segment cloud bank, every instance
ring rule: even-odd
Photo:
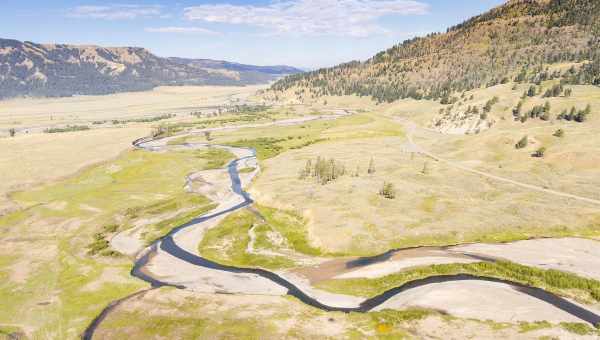
[[[165,33],[186,34],[212,35],[220,35],[220,33],[203,28],[199,27],[188,27],[170,26],[168,27],[157,27],[155,28],[151,27],[145,28],[145,32],[158,33]]]
[[[110,5],[95,5],[77,6],[68,11],[67,16],[75,18],[85,18],[111,20],[136,19],[139,18],[146,18],[163,17],[165,16],[162,11],[162,6],[156,5],[140,5],[118,4],[114,4]]]
[[[284,35],[306,35],[313,36],[326,35],[360,37],[365,37],[389,32],[377,22],[383,17],[390,15],[422,15],[428,12],[430,6],[421,2],[409,0],[285,0],[273,2],[266,6],[218,4],[208,4],[184,8],[184,18],[193,21],[202,21],[210,23],[220,23],[252,26],[266,29],[269,34]]]

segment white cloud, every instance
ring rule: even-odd
[[[150,27],[145,29],[146,32],[159,33],[169,33],[190,34],[216,35],[218,35],[221,33],[198,27],[183,27],[171,26],[169,27],[160,27],[154,28]]]
[[[387,33],[388,31],[377,22],[381,17],[389,15],[418,15],[427,13],[429,8],[427,4],[411,0],[284,0],[280,1],[276,0],[265,6],[218,4],[209,4],[184,8],[184,15],[189,20],[198,20],[213,23],[242,24],[267,29],[272,34],[309,35],[327,35],[365,37],[375,34]]]
[[[68,11],[67,16],[77,18],[86,18],[110,20],[115,20],[130,19],[143,18],[166,17],[162,12],[162,6],[156,5],[141,5],[119,4],[112,4],[110,5],[88,5],[75,7]]]

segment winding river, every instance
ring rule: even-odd
[[[95,331],[100,324],[113,309],[131,298],[142,295],[153,289],[166,286],[172,286],[178,288],[185,288],[184,286],[170,283],[153,276],[146,268],[152,257],[156,255],[159,250],[172,256],[185,263],[210,270],[241,274],[253,274],[265,279],[286,290],[288,295],[293,296],[302,302],[313,307],[326,311],[355,312],[365,313],[371,311],[393,297],[415,288],[433,284],[456,281],[479,281],[499,283],[508,286],[521,293],[535,298],[552,305],[584,322],[594,325],[600,324],[600,316],[568,300],[539,288],[532,287],[516,282],[489,277],[477,276],[465,274],[432,276],[427,278],[411,281],[387,291],[377,296],[362,301],[359,306],[351,307],[330,306],[275,272],[258,268],[248,268],[223,265],[194,254],[178,245],[175,239],[176,235],[191,226],[212,220],[251,205],[253,201],[249,194],[244,191],[238,170],[238,165],[243,162],[256,159],[255,150],[240,148],[252,154],[229,162],[227,167],[233,193],[240,198],[239,203],[221,210],[211,212],[175,228],[168,234],[155,242],[136,259],[131,275],[150,284],[151,288],[145,289],[111,303],[95,318],[82,335],[82,339],[92,339]],[[158,141],[150,138],[142,138],[133,142],[134,147],[152,152],[164,150],[167,146],[165,142],[161,147],[153,143]],[[395,250],[391,250],[378,256],[356,260],[347,264],[353,266],[361,266],[387,259]],[[193,149],[208,146],[202,143],[187,143],[178,146]],[[232,148],[224,146],[215,147]],[[481,260],[490,260],[486,258]]]

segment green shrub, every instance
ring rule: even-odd
[[[60,133],[78,131],[90,130],[91,129],[87,126],[83,125],[68,125],[68,126],[61,128],[48,128],[43,131],[46,133]]]
[[[384,182],[384,183],[379,193],[382,196],[388,199],[395,199],[396,195],[396,191],[394,186],[393,183],[388,182]]]
[[[515,148],[517,149],[521,149],[527,147],[528,143],[528,138],[529,137],[525,136],[515,144]]]
[[[531,155],[534,157],[539,158],[543,158],[545,154],[546,150],[546,148],[544,147],[540,147]]]

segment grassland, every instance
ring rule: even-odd
[[[357,109],[358,114],[334,120],[313,121],[297,125],[264,127],[212,132],[209,143],[256,148],[262,171],[249,190],[259,204],[257,211],[243,210],[228,216],[221,224],[207,231],[198,249],[203,256],[223,264],[273,269],[294,268],[322,256],[378,254],[391,248],[471,242],[502,242],[542,236],[568,236],[599,237],[600,214],[598,207],[533,192],[470,174],[420,155],[407,143],[406,132],[396,118],[409,118],[426,127],[444,105],[424,100],[375,105],[366,98],[328,97],[329,104]],[[131,260],[112,251],[108,242],[116,232],[139,227],[146,245],[178,225],[214,207],[207,198],[183,192],[185,176],[195,171],[224,167],[233,156],[220,149],[159,153],[128,151],[111,161],[131,140],[146,134],[125,129],[94,129],[66,134],[21,136],[0,140],[11,152],[4,162],[14,165],[8,178],[18,185],[34,177],[41,182],[71,174],[84,165],[104,161],[69,178],[11,195],[20,208],[0,218],[3,248],[0,252],[0,299],[10,302],[0,312],[0,334],[21,331],[32,338],[75,338],[107,303],[142,288],[143,284],[129,277]],[[423,335],[442,337],[450,333],[460,337],[514,337],[522,332],[539,336],[591,333],[577,324],[553,325],[542,324],[490,325],[468,320],[456,320],[433,311],[387,311],[369,314],[329,314],[308,308],[293,299],[178,295],[192,293],[157,290],[111,316],[100,330],[100,337],[203,337],[228,338],[246,335],[285,337],[410,338]],[[476,135],[444,135],[420,129],[413,136],[419,145],[461,164],[538,185],[598,199],[597,132],[600,120],[594,113],[586,123],[528,121],[524,123],[511,121],[511,112],[524,88],[510,84],[471,91],[463,105],[481,105],[495,95],[501,99],[489,114],[496,122],[491,129]],[[507,263],[434,266],[371,280],[339,280],[322,282],[320,289],[359,295],[373,295],[411,279],[444,273],[469,273],[510,279],[538,286],[588,302],[598,303],[598,282],[554,271],[544,271]],[[155,107],[136,97],[126,116],[109,113],[114,98],[101,105],[95,98],[51,99],[52,107],[69,103],[54,119],[64,124],[78,124],[92,117],[80,109],[87,105],[106,114],[102,119],[138,119],[161,108],[188,113],[193,107],[207,105],[200,99],[184,106],[180,99],[198,98],[190,88],[156,90],[170,99]],[[349,173],[326,186],[297,176],[307,160],[318,157],[333,158],[345,165]],[[250,117],[228,116],[167,121],[177,129],[245,123]],[[556,111],[577,103],[590,102],[596,111],[600,100],[592,87],[575,87],[571,98],[549,98]],[[282,108],[251,118],[254,123],[326,110],[326,105],[308,107]],[[395,184],[397,197],[388,201],[377,194],[384,181]],[[24,125],[49,120],[29,109],[21,111]],[[532,147],[516,151],[512,145],[525,134],[532,137]],[[537,160],[530,156],[534,147],[548,146],[547,156]],[[206,135],[175,139],[172,143],[207,141]],[[526,108],[545,103],[543,98],[527,99]],[[107,140],[115,141],[113,152],[103,149]],[[563,138],[551,136],[559,127],[566,131]],[[375,173],[366,172],[371,157],[374,161]],[[225,98],[236,98],[236,93],[222,92]],[[6,126],[22,126],[9,121]],[[47,164],[34,163],[41,158]]]
[[[368,297],[376,296],[390,289],[411,281],[438,275],[468,274],[505,279],[540,288],[566,296],[570,296],[589,303],[600,303],[600,282],[590,279],[580,277],[574,274],[553,270],[544,270],[508,262],[501,261],[492,263],[488,262],[483,262],[467,264],[444,264],[421,267],[375,279],[337,279],[319,282],[319,287],[328,291],[339,293]]]
[[[320,143],[365,138],[372,138],[388,136],[403,136],[403,130],[398,124],[394,124],[389,118],[364,113],[332,120],[320,120],[307,122],[299,125],[261,127],[257,128],[243,128],[233,131],[215,131],[211,133],[211,143],[238,146],[252,147],[256,149],[259,160],[265,160],[276,156],[288,150],[296,150]],[[188,137],[184,141],[205,141],[204,137]]]
[[[263,165],[264,171],[250,190],[258,201],[277,208],[297,211],[307,218],[311,241],[327,251],[367,255],[371,255],[396,247],[452,244],[466,242],[500,242],[537,237],[579,236],[586,237],[599,237],[600,214],[596,206],[516,187],[456,169],[418,154],[401,135],[372,134],[373,138],[360,138],[366,135],[350,133],[348,139],[332,139],[299,149],[285,148],[270,155]],[[506,84],[466,92],[459,106],[454,104],[455,111],[470,106],[482,107],[495,96],[500,99],[488,115],[488,120],[495,122],[489,130],[469,135],[447,135],[426,129],[441,110],[451,106],[428,100],[407,100],[377,105],[367,98],[351,97],[320,97],[319,102],[326,100],[330,105],[351,107],[360,113],[351,119],[359,120],[366,116],[385,123],[385,129],[399,128],[396,120],[412,120],[422,127],[410,133],[419,146],[457,164],[525,183],[598,200],[599,173],[596,167],[599,141],[595,132],[600,124],[600,92],[594,86],[571,86],[573,95],[549,98],[528,97],[523,107],[523,112],[550,101],[553,120],[547,121],[531,119],[524,123],[512,120],[512,110],[530,84]],[[325,186],[298,179],[298,174],[308,159],[319,157],[341,161],[352,174],[357,169],[360,176],[347,176]],[[573,106],[583,108],[589,103],[593,109],[588,121],[581,123],[558,121],[553,118],[564,109]],[[394,184],[397,194],[394,200],[381,199],[376,193],[385,181]],[[525,135],[530,136],[530,146],[517,151],[513,145]],[[543,158],[532,158],[533,151],[542,146],[548,148]],[[376,170],[375,174],[365,174],[370,158],[374,159]],[[285,135],[265,133],[261,137],[283,139]],[[549,81],[541,84],[542,93],[556,83]],[[559,127],[566,132],[562,138],[552,136]],[[356,130],[363,129],[370,124],[363,122],[349,129]]]
[[[218,226],[207,231],[199,247],[199,253],[207,258],[219,263],[244,267],[259,267],[273,269],[291,268],[297,265],[294,257],[303,256],[317,256],[322,255],[321,250],[310,245],[306,233],[305,222],[301,217],[289,212],[276,210],[271,208],[259,206],[256,211],[242,210],[226,217]],[[248,252],[249,245],[252,241],[254,252]],[[255,239],[251,239],[250,229],[251,229]]]
[[[98,329],[97,336],[101,338],[118,338],[126,334],[129,339],[145,339],[158,336],[168,338],[200,338],[209,337],[213,339],[249,338],[334,339],[412,339],[417,337],[440,338],[467,338],[490,339],[497,337],[535,339],[542,337],[559,338],[587,335],[593,337],[596,332],[588,326],[581,324],[554,325],[549,323],[499,323],[457,319],[439,312],[425,309],[411,309],[400,311],[387,310],[365,314],[359,313],[327,313],[304,305],[292,298],[272,297],[265,296],[260,299],[244,296],[206,295],[165,288],[161,288],[116,309]]]
[[[143,228],[146,242],[163,235],[172,228],[213,207],[209,199],[183,191],[186,174],[221,165],[233,156],[226,152],[202,152],[186,151],[166,153],[152,153],[138,150],[127,152],[115,160],[80,171],[77,175],[46,186],[13,194],[13,198],[21,208],[0,218],[3,247],[0,252],[2,280],[0,287],[0,299],[6,302],[0,312],[0,328],[6,325],[20,328],[27,336],[35,338],[77,338],[84,328],[109,302],[139,289],[143,283],[130,277],[131,261],[108,249],[107,241],[115,232],[135,226]]]
[[[0,186],[0,211],[11,206],[5,195],[10,191],[27,188],[35,184],[40,184],[60,179],[73,174],[82,168],[117,157],[120,153],[130,148],[132,140],[148,134],[150,129],[146,127],[94,130],[62,134],[41,134],[19,135],[14,138],[0,138],[0,166],[3,170]]]
[[[180,114],[187,115],[201,107],[240,103],[264,86],[229,87],[207,86],[176,86],[174,87],[159,87],[151,91],[124,93],[105,96],[82,96],[66,98],[57,98],[15,99],[0,102],[0,129],[12,127],[19,129],[43,125],[60,124],[64,125],[71,124],[91,123],[95,121],[105,121],[134,119],[154,117],[160,114]]]

